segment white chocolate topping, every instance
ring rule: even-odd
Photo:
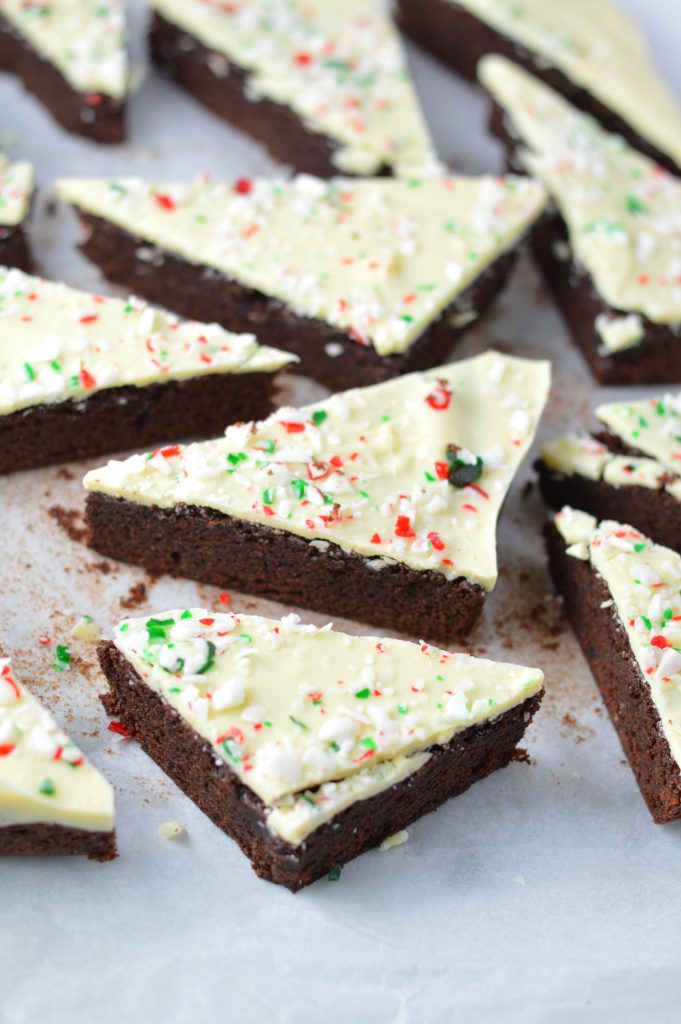
[[[25,824],[54,824],[91,831],[111,831],[114,826],[114,801],[113,788],[82,754],[57,725],[51,715],[15,677],[9,659],[0,659],[0,827]]]
[[[34,168],[29,162],[24,161],[11,164],[5,153],[0,150],[0,227],[14,227],[20,224],[27,216],[34,187]]]
[[[681,394],[666,394],[649,399],[606,403],[596,408],[596,416],[609,430],[631,448],[638,449],[643,455],[616,455],[603,443],[588,434],[568,434],[543,447],[541,453],[542,460],[551,470],[568,475],[575,474],[594,480],[601,480],[615,486],[641,486],[657,490],[664,490],[681,501]]]
[[[523,178],[451,178],[410,183],[392,179],[325,181],[302,174],[290,181],[241,179],[232,185],[218,184],[205,177],[182,185],[149,184],[136,179],[63,179],[56,186],[61,199],[195,265],[211,267],[243,285],[284,302],[296,315],[321,320],[349,334],[359,344],[372,344],[381,356],[401,353],[503,253],[513,248],[545,206],[543,186]]]
[[[77,92],[88,94],[101,93],[120,100],[127,90],[126,26],[124,0],[50,0],[46,2],[34,3],[23,0],[0,0],[0,12],[25,38],[40,55],[50,61]]]
[[[140,386],[219,373],[272,372],[292,361],[292,357],[280,351],[259,346],[254,336],[230,334],[218,325],[182,321],[136,298],[125,300],[86,293],[11,269],[0,267],[0,416],[38,404],[85,398],[97,391],[130,385]]]
[[[331,543],[369,558],[377,571],[395,560],[416,569],[438,571],[451,580],[462,576],[491,590],[497,575],[495,532],[498,514],[515,473],[530,446],[549,389],[549,363],[510,357],[491,351],[479,356],[370,387],[342,393],[301,409],[282,408],[262,423],[232,426],[217,440],[139,455],[90,471],[84,481],[86,489],[164,508],[184,504],[211,508],[236,518],[291,532],[312,541]],[[455,486],[448,480],[448,445],[458,445],[466,462],[482,460],[481,475],[467,486]]]

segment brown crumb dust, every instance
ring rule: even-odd
[[[119,603],[122,608],[127,609],[133,609],[137,608],[147,600],[147,588],[145,584],[140,582],[131,586],[127,596],[120,599]]]
[[[55,520],[60,527],[72,541],[79,543],[84,543],[87,532],[82,524],[81,511],[77,509],[68,509],[57,505],[49,508],[48,513],[51,518]]]

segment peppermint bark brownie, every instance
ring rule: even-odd
[[[0,267],[0,473],[128,449],[145,443],[211,436],[233,420],[248,420],[271,411],[274,373],[292,360],[286,353],[259,346],[252,335],[231,335],[216,324],[186,323],[133,297],[126,301],[82,292],[10,269]]]
[[[34,168],[29,162],[23,161],[12,164],[0,146],[0,265],[17,267],[27,271],[31,268],[31,259],[28,241],[24,229],[30,210],[34,186]]]
[[[83,854],[94,860],[106,861],[116,856],[113,789],[58,726],[50,714],[14,675],[9,659],[1,658],[0,663],[0,856],[39,854]]]
[[[292,351],[302,359],[298,369],[334,390],[369,384],[412,370],[434,365],[445,358],[455,339],[484,312],[508,276],[512,251],[544,208],[544,188],[526,179],[481,177],[405,182],[390,179],[325,181],[302,174],[291,181],[241,179],[232,185],[218,184],[205,177],[186,185],[153,185],[138,180],[66,179],[57,184],[58,194],[77,208],[87,233],[81,249],[110,278],[186,316],[217,321],[230,330],[256,330],[261,341]]]
[[[301,624],[294,614],[278,622],[251,615],[217,614],[193,608],[126,620],[115,628],[113,641],[101,644],[97,652],[110,689],[103,699],[107,711],[132,732],[149,755],[219,827],[236,840],[259,876],[296,891],[371,848],[514,758],[517,746],[541,700],[543,676],[539,670],[498,663],[397,640],[353,636]]]
[[[596,409],[596,416],[602,426],[596,431],[568,434],[545,446],[537,465],[542,494],[550,507],[559,508],[568,503],[601,519],[618,517],[649,536],[656,542],[681,551],[681,394],[667,394],[652,399],[607,403]]]
[[[629,144],[675,175],[681,173],[681,115],[674,97],[654,69],[645,40],[633,22],[610,0],[571,0],[564,2],[497,0],[398,0],[400,26],[413,38],[466,77],[475,82],[478,62],[487,54],[499,54],[532,73],[610,131],[626,139]]]
[[[128,78],[124,0],[52,0],[48,3],[28,3],[23,0],[0,0],[0,69],[16,74],[61,125],[69,131],[103,143],[120,143],[125,135],[123,120]]]
[[[153,0],[154,17],[150,34],[151,51],[155,61],[208,108],[262,142],[274,157],[298,170],[328,178],[338,173],[366,176],[388,173],[410,176],[436,173],[438,166],[402,45],[383,0],[309,0],[303,6],[288,0],[253,0],[229,5],[216,0]]]
[[[681,240],[672,227],[681,217],[681,180],[664,172],[657,164],[630,149],[621,138],[607,133],[538,80],[504,58],[488,57],[480,63],[480,78],[497,104],[492,126],[506,142],[513,166],[522,167],[544,183],[557,209],[538,224],[532,235],[537,261],[567,323],[599,383],[676,382],[681,375]]]
[[[600,522],[588,514],[565,507],[547,527],[550,568],[558,590],[564,597],[566,611],[592,670],[625,753],[655,822],[660,824],[681,818],[681,702],[681,557],[674,551],[657,545],[633,527],[612,521]]]
[[[85,478],[89,542],[98,552],[160,572],[187,577],[367,622],[444,644],[469,632],[497,578],[495,523],[509,486],[531,443],[549,386],[549,364],[488,353],[475,358],[343,394],[300,409],[282,408],[262,423],[233,426],[215,441],[136,456],[92,471]]]

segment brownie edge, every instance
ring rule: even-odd
[[[235,774],[169,704],[150,688],[112,642],[104,642],[97,647],[99,662],[111,689],[101,698],[107,712],[132,732],[143,748],[215,824],[234,839],[252,863],[255,874],[295,892],[328,874],[332,867],[345,864],[441,805],[444,801],[465,791],[476,781],[507,765],[516,756],[516,749],[543,696],[543,690],[493,720],[457,733],[448,744],[434,748],[430,760],[411,776],[376,796],[357,802],[311,833],[300,845],[293,846],[271,832],[267,826],[265,805]]]
[[[654,821],[661,824],[681,818],[681,770],[672,755],[647,683],[632,652],[626,632],[620,621],[606,584],[588,562],[567,554],[567,547],[555,524],[548,522],[545,531],[550,570],[558,592],[563,595],[567,615],[588,662],[622,746]]]
[[[105,862],[116,858],[117,854],[115,836],[114,832],[91,831],[49,823],[27,823],[0,827],[0,856],[55,855],[86,855],[89,859]]]
[[[95,392],[88,398],[36,405],[0,417],[0,474],[105,454],[148,447],[157,443],[212,437],[221,434],[229,423],[265,418],[274,409],[272,398],[277,374],[260,372],[242,374],[216,373],[136,387],[110,388]]]
[[[105,556],[143,566],[149,571],[194,579],[220,587],[257,595],[284,603],[368,623],[446,647],[469,633],[482,611],[485,592],[479,585],[462,578],[450,580],[435,570],[414,570],[401,563],[370,559],[326,541],[307,540],[277,528],[244,521],[205,507],[178,505],[168,510],[90,491],[87,498],[85,515],[89,546]]]
[[[595,480],[576,474],[566,474],[555,471],[540,460],[535,463],[542,495],[548,507],[559,510],[567,504],[593,515],[599,520],[614,520],[628,523],[657,543],[681,552],[681,502],[663,489],[656,489],[630,484],[617,487],[602,480]]]

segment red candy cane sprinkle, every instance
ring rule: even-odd
[[[426,398],[425,400],[430,407],[437,411],[443,411],[448,409],[450,405],[452,395],[448,388],[443,385],[437,385],[434,389]]]
[[[397,517],[395,525],[395,534],[397,537],[408,538],[414,538],[415,534],[409,517],[405,515],[401,515]]]
[[[176,204],[172,197],[166,194],[157,194],[155,197],[157,203],[164,211],[174,211],[176,208]]]
[[[124,726],[118,721],[111,721],[108,726],[109,731],[116,734],[123,736],[125,738],[131,738],[134,734]]]

